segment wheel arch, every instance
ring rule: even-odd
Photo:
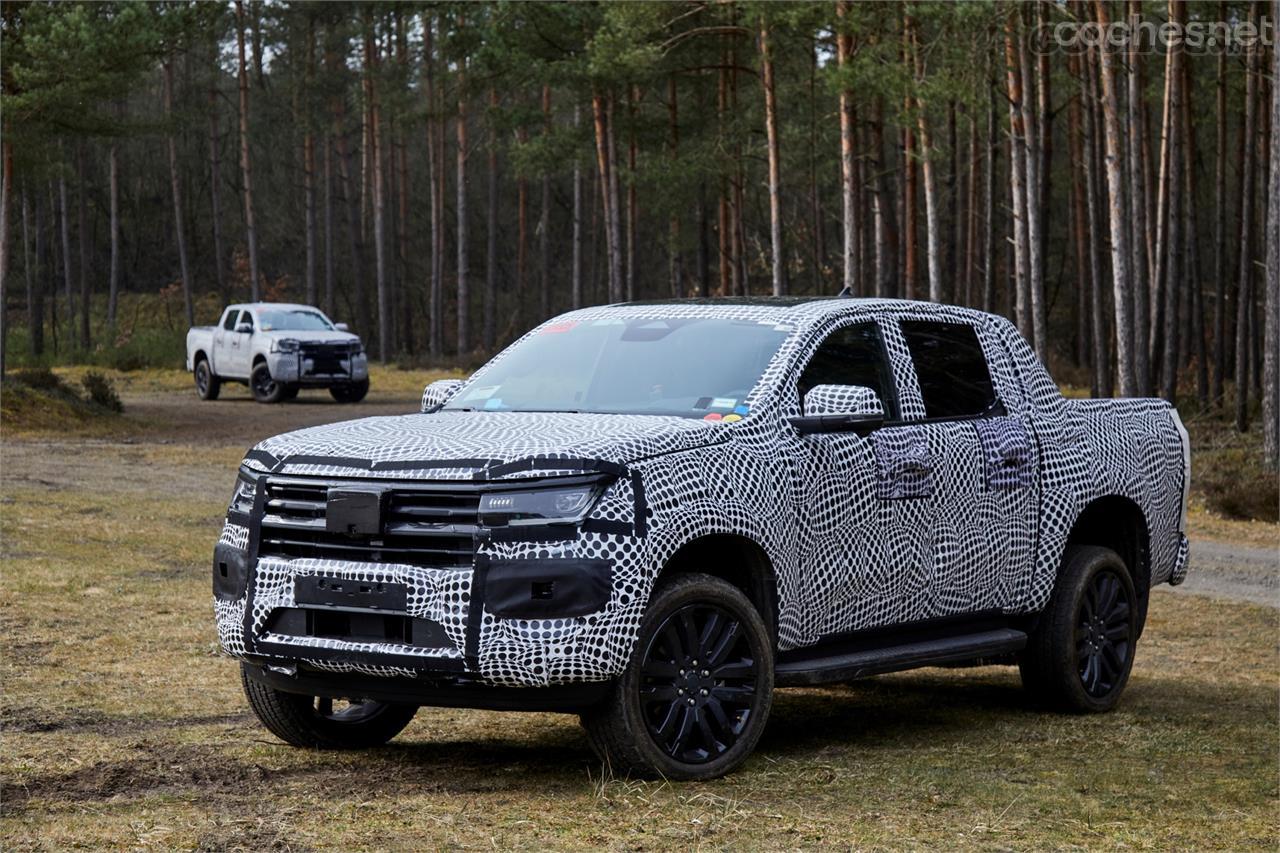
[[[201,348],[195,351],[192,357],[192,364],[193,368],[202,361],[210,361],[210,360],[206,352]]]
[[[677,574],[702,573],[722,579],[741,590],[754,604],[764,620],[775,647],[778,641],[778,594],[777,581],[772,562],[762,545],[746,535],[733,533],[712,533],[697,537],[683,544],[667,559],[654,584]]]
[[[1086,505],[1077,517],[1068,536],[1067,545],[1091,545],[1109,548],[1117,553],[1127,564],[1144,613],[1149,594],[1151,574],[1150,541],[1149,529],[1145,514],[1140,506],[1130,498],[1119,495],[1108,495],[1095,499]]]

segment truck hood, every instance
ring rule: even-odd
[[[734,425],[670,416],[447,411],[438,413],[368,418],[309,428],[273,437],[257,445],[246,457],[245,464],[257,471],[320,476],[413,479],[446,479],[501,478],[571,473],[625,465],[643,458],[725,441]]]
[[[272,330],[255,332],[256,336],[271,340],[293,339],[310,343],[332,343],[355,342],[359,340],[358,336],[353,333],[335,330],[298,331],[294,330]]]

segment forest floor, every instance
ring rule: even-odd
[[[213,405],[196,400],[180,370],[114,374],[126,412],[51,429],[7,420],[0,455],[0,649],[0,849],[81,847],[244,849],[463,847],[717,847],[996,848],[1275,849],[1280,838],[1280,779],[1275,768],[1280,670],[1276,524],[1225,520],[1192,502],[1193,566],[1185,586],[1157,590],[1129,688],[1116,712],[1092,718],[1047,714],[1026,704],[1013,669],[921,670],[831,688],[780,692],[764,739],[742,772],[715,782],[680,785],[613,778],[593,757],[574,717],[425,708],[392,745],[366,753],[320,753],[286,748],[257,725],[243,701],[234,664],[217,653],[206,568],[239,459],[247,446],[275,432],[352,417],[413,411],[427,374],[378,370],[365,404],[335,405],[325,392],[305,392],[295,404],[264,408],[233,386]]]

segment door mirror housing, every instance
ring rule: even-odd
[[[454,396],[464,383],[464,380],[456,379],[441,379],[433,382],[425,387],[422,397],[420,412],[425,413],[430,413],[438,411]]]
[[[345,332],[349,332],[349,328],[348,324],[344,323],[335,323],[334,326],[335,330]]]
[[[253,324],[250,322],[239,322],[236,327],[236,332],[244,334],[252,334],[254,330]]]
[[[788,419],[792,426],[801,434],[844,432],[853,432],[865,436],[885,423],[885,412],[878,394],[870,387],[853,385],[818,385],[809,390],[803,401],[803,415]]]

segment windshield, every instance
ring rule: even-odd
[[[477,372],[464,391],[444,408],[451,410],[537,411],[675,415],[694,418],[739,420],[748,413],[745,401],[792,327],[761,322],[706,318],[614,318],[583,322],[569,321],[546,326],[516,345],[499,360]]]
[[[333,331],[333,325],[319,311],[300,309],[266,309],[257,312],[260,331]]]

